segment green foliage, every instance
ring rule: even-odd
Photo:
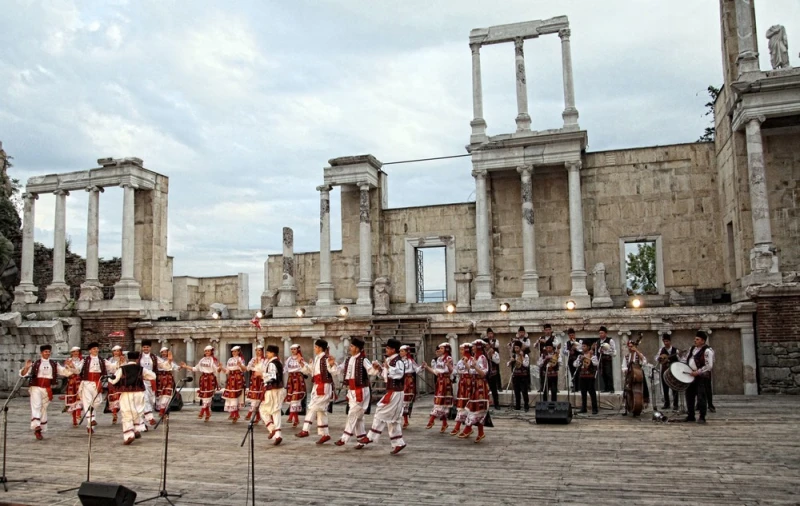
[[[698,138],[698,142],[714,142],[715,138],[714,106],[716,100],[721,90],[709,84],[707,92],[711,100],[705,104],[706,111],[703,116],[711,116],[711,126],[705,128],[704,134]]]
[[[639,242],[637,252],[628,253],[626,263],[626,268],[628,290],[630,294],[657,293],[656,252],[655,242]]]

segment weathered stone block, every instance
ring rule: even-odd
[[[787,367],[763,367],[761,373],[762,380],[767,381],[780,381],[788,379],[791,373],[790,369]]]
[[[10,313],[6,313],[0,314],[0,326],[5,327],[16,327],[22,324],[22,315],[18,312],[12,312]]]
[[[786,348],[777,346],[773,348],[773,353],[776,355],[786,355],[788,354],[788,350]]]

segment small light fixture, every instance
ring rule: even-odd
[[[304,308],[300,307],[302,308],[297,308],[295,312],[296,316],[300,318],[304,317],[305,313],[306,312]]]
[[[446,312],[451,314],[456,312],[456,308],[455,304],[451,303],[447,303],[445,307]]]
[[[220,319],[222,315],[221,311],[216,310],[211,314],[212,318],[216,320]]]
[[[265,314],[265,311],[263,310],[258,310],[255,316],[256,316],[256,318],[260,319],[264,318]]]
[[[347,317],[349,313],[349,308],[346,306],[341,306],[338,311],[339,316],[343,318]]]
[[[570,310],[574,310],[577,306],[576,302],[573,300],[568,300],[566,303],[566,309],[572,311]]]
[[[506,302],[504,302],[500,304],[499,308],[501,312],[508,312],[511,308],[510,304]]]
[[[642,305],[642,301],[639,297],[635,297],[631,302],[632,307],[636,309],[640,308]]]

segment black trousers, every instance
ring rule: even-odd
[[[579,379],[576,373],[576,368],[571,364],[575,361],[570,358],[570,362],[568,366],[570,375],[570,379],[569,380],[572,384],[572,391],[576,393],[579,389]]]
[[[558,376],[554,377],[546,377],[544,385],[544,392],[543,399],[546,400],[549,392],[551,398],[550,400],[554,402],[557,400],[558,386]]]
[[[688,419],[691,420],[695,419],[695,406],[700,413],[700,419],[705,419],[707,410],[707,384],[709,380],[698,375],[692,383],[691,383],[686,391],[686,404]]]
[[[544,391],[545,387],[545,383],[546,375],[544,370],[540,368],[539,379],[539,392],[541,393]]]
[[[529,410],[529,399],[530,379],[526,376],[514,376],[512,378],[515,400],[515,408],[520,410],[521,398],[524,400],[524,408]]]
[[[677,391],[670,389],[666,382],[662,380],[662,388],[664,399],[664,406],[670,406],[670,392],[672,392],[672,406],[676,408],[678,407],[679,398],[678,397],[679,393]]]
[[[499,374],[497,374],[488,378],[488,383],[491,393],[493,401],[493,405],[495,409],[499,409],[499,390],[501,387],[501,378]]]
[[[603,360],[601,357],[601,377],[603,381],[603,392],[609,392],[613,393],[615,390],[614,386],[613,371],[613,360]]]
[[[598,403],[595,385],[596,381],[594,377],[589,378],[579,378],[582,405],[581,403],[581,411],[583,412],[587,411],[587,393],[591,399],[592,405],[592,412],[596,414],[598,411]]]

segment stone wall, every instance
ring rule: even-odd
[[[765,128],[763,138],[767,186],[769,190],[769,201],[773,241],[777,247],[782,271],[800,271],[800,148],[800,132],[783,133]]]
[[[135,319],[118,317],[108,317],[99,319],[95,318],[83,318],[82,322],[81,341],[81,345],[82,349],[86,349],[87,345],[92,342],[98,342],[101,348],[101,352],[110,354],[112,346],[119,345],[125,350],[133,350],[133,334],[129,328],[130,324],[139,320]],[[109,334],[121,331],[125,332],[125,337],[109,337]]]
[[[193,311],[206,312],[210,310],[210,305],[214,303],[221,303],[227,305],[229,310],[249,309],[248,295],[248,278],[247,274],[242,273],[238,275],[200,278],[185,276],[175,277],[172,282],[173,290],[173,311]]]
[[[756,325],[758,348],[758,358],[761,393],[777,393],[800,394],[800,295],[792,297],[761,297],[757,299]]]
[[[38,288],[39,302],[44,302],[46,295],[46,286],[52,282],[53,254],[52,248],[48,248],[39,243],[35,243],[34,252],[34,283]],[[75,292],[85,280],[86,266],[85,259],[78,255],[68,251],[65,262],[65,281]],[[112,287],[121,277],[121,258],[115,258],[110,260],[99,260],[99,280],[103,286]]]

